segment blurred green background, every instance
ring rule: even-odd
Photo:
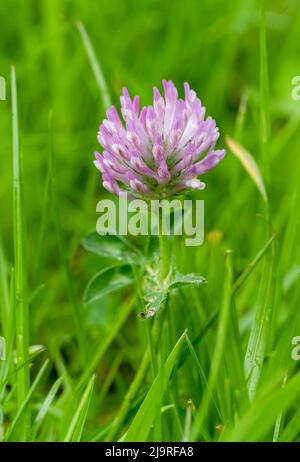
[[[24,166],[24,200],[26,223],[26,264],[29,295],[42,284],[30,306],[30,345],[44,344],[51,361],[50,371],[41,393],[45,393],[56,377],[61,374],[76,380],[82,373],[65,275],[59,250],[51,205],[47,214],[45,238],[42,243],[40,263],[37,259],[48,159],[48,111],[53,110],[54,140],[59,198],[59,210],[75,296],[82,314],[90,354],[109,332],[117,313],[130,295],[128,291],[106,297],[96,305],[84,306],[82,299],[85,286],[94,273],[107,265],[107,260],[87,254],[80,243],[84,235],[96,227],[96,201],[109,194],[102,189],[100,178],[92,163],[94,150],[99,149],[96,138],[99,125],[106,113],[76,22],[81,21],[87,30],[106,80],[113,102],[117,105],[122,86],[127,86],[131,94],[140,94],[142,105],[151,103],[153,86],[161,86],[161,79],[172,79],[180,89],[187,80],[207,108],[207,113],[216,118],[221,134],[218,146],[225,147],[225,134],[234,137],[253,154],[265,175],[260,154],[259,104],[259,2],[236,0],[123,0],[75,0],[1,0],[0,5],[0,74],[7,80],[7,101],[0,101],[0,230],[8,272],[13,261],[12,210],[12,147],[10,89],[10,67],[15,64],[18,84],[19,120]],[[299,73],[299,43],[300,9],[298,0],[268,1],[266,19],[270,91],[271,139],[269,153],[270,178],[267,182],[273,225],[279,234],[278,272],[280,289],[276,297],[280,312],[275,339],[286,320],[292,321],[299,294],[297,277],[284,289],[284,282],[291,272],[299,270],[300,258],[295,221],[287,242],[283,241],[291,214],[300,213],[294,198],[299,186],[300,102],[291,100],[292,78]],[[189,308],[177,321],[176,332],[181,333],[187,326],[195,335],[206,318],[215,308],[221,295],[224,274],[223,251],[228,248],[233,250],[234,276],[238,275],[264,244],[266,227],[259,215],[265,213],[259,193],[238,161],[229,150],[224,161],[204,178],[208,188],[194,197],[205,199],[206,242],[202,247],[177,253],[178,267],[188,271],[197,271],[209,279],[208,287],[195,292],[185,305]],[[112,362],[121,351],[120,364],[101,405],[95,400],[88,423],[87,438],[95,433],[98,425],[109,420],[119,406],[137,367],[145,344],[143,325],[136,315],[137,307],[117,334],[97,369],[96,388],[99,392]],[[261,273],[258,269],[238,295],[237,309],[244,346],[248,336]],[[204,369],[209,367],[211,333],[203,352]],[[187,387],[183,394],[198,403],[197,389]],[[40,438],[56,438],[54,433]]]

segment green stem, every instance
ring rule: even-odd
[[[139,368],[135,377],[122,404],[118,414],[107,437],[106,441],[114,441],[116,438],[126,418],[134,400],[144,380],[148,370],[149,362],[151,362],[152,375],[153,379],[156,377],[158,369],[158,364],[157,345],[160,334],[162,319],[157,320],[151,329],[150,321],[146,321],[146,330],[148,342],[148,345]],[[160,281],[162,284],[169,272],[170,265],[169,252],[169,244],[167,236],[166,236],[161,233],[159,234],[160,256]],[[155,423],[155,434],[154,436],[157,441],[161,440],[161,421],[159,417]],[[137,282],[140,298],[142,299],[138,282],[137,274],[134,272]]]
[[[146,325],[147,335],[151,361],[152,369],[152,376],[153,382],[158,372],[158,351],[155,343],[153,331],[155,327],[151,328],[151,320],[145,320]],[[154,441],[158,442],[162,440],[162,429],[161,414],[159,413],[155,420],[154,425]]]
[[[157,357],[154,344],[153,333],[151,327],[151,320],[146,320],[145,323],[147,338],[150,351],[150,355],[152,370],[152,376],[153,380],[154,380],[157,374],[158,368],[157,361]]]
[[[160,261],[160,276],[161,282],[163,282],[167,276],[169,272],[170,268],[170,252],[168,236],[164,235],[161,232],[159,235]]]
[[[170,271],[170,244],[168,238],[168,236],[163,234],[161,229],[160,231],[159,237],[160,259],[159,277],[161,285],[164,285],[164,282],[168,275]],[[162,428],[161,415],[158,416],[155,422],[154,429],[154,437],[155,441],[162,441]],[[156,370],[157,373],[157,355],[158,355],[157,351],[154,351],[154,358]],[[151,350],[151,343],[150,348]]]

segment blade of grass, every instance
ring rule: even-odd
[[[22,162],[22,157],[19,145],[18,110],[17,95],[17,88],[15,68],[12,66],[11,73],[12,122],[13,148],[13,220],[14,242],[15,293],[15,302],[16,340],[17,360],[18,364],[22,363],[26,363],[28,357],[29,339],[29,323],[27,297],[26,293],[25,250],[23,195]],[[17,378],[17,400],[19,409],[28,393],[30,380],[28,363],[18,371]],[[19,438],[26,441],[30,419],[30,410],[26,409],[24,413],[23,418],[19,423]]]
[[[218,320],[219,310],[215,310],[206,321],[202,327],[200,331],[196,337],[191,343],[194,348],[199,347],[199,346],[204,340],[206,336],[217,321]],[[189,353],[189,351],[184,351],[181,356],[179,363],[180,367],[183,362],[184,362],[186,358]]]
[[[22,404],[18,409],[17,413],[5,435],[5,441],[15,441],[15,433],[19,431],[19,426],[22,421],[22,418],[27,409],[32,396],[40,382],[43,376],[48,365],[49,360],[46,360],[36,377],[29,390]],[[14,439],[11,438],[14,437]]]
[[[193,359],[197,369],[200,377],[203,381],[207,390],[207,392],[210,396],[211,401],[214,405],[217,412],[220,418],[222,418],[221,414],[216,401],[213,395],[213,393],[209,385],[206,377],[198,357],[196,352],[188,336],[186,336],[186,340],[188,348]]]
[[[54,383],[42,404],[37,415],[36,416],[32,427],[31,434],[31,441],[34,441],[39,430],[43,422],[52,403],[63,381],[63,377],[59,377]]]
[[[5,340],[6,354],[6,359],[2,363],[0,370],[0,402],[1,402],[5,394],[6,385],[14,358],[14,351],[13,351],[15,336],[15,308],[14,310],[15,302],[15,284],[14,268],[11,269],[9,296],[9,315],[7,321],[7,328]],[[17,368],[12,368],[12,374],[17,372]]]
[[[168,358],[165,363],[160,369],[147,394],[141,405],[130,426],[123,441],[126,442],[132,442],[137,441],[142,442],[147,440],[151,427],[156,416],[160,411],[163,396],[165,392],[173,369],[176,361],[181,351],[187,333],[183,333],[172,350]]]
[[[275,249],[272,244],[270,252],[266,253],[263,271],[261,277],[260,285],[256,309],[250,333],[250,336],[245,357],[245,368],[248,384],[249,396],[251,400],[255,396],[261,373],[268,341],[270,322],[272,318],[272,309],[274,300],[275,282],[274,278],[275,266]]]
[[[243,271],[241,275],[238,278],[233,285],[232,291],[233,295],[235,294],[244,283],[250,275],[256,266],[263,257],[276,237],[276,234],[273,234],[262,248],[256,255],[252,261],[249,264]]]
[[[107,436],[106,441],[114,441],[116,438],[122,426],[133,403],[142,384],[145,379],[150,361],[150,346],[148,345],[142,359],[139,367],[126,395],[124,399],[117,415],[113,422],[111,429]],[[153,336],[155,345],[159,339],[161,333],[162,321],[161,319],[157,319],[153,326]]]
[[[99,61],[97,57],[87,32],[82,22],[78,21],[76,25],[83,42],[84,47],[98,86],[104,110],[107,110],[112,104],[111,98],[105,78]],[[95,169],[93,169],[88,182],[87,186],[84,200],[84,204],[90,204],[92,199],[97,180],[98,180],[98,175]]]
[[[188,400],[187,405],[185,420],[184,428],[183,433],[182,442],[188,442],[190,441],[191,425],[192,420],[193,404],[191,400]]]
[[[245,359],[245,366],[248,382],[248,390],[250,399],[253,399],[256,394],[263,366],[266,350],[270,342],[272,332],[270,328],[276,321],[273,309],[275,293],[275,282],[276,272],[275,259],[276,255],[275,242],[273,241],[270,248],[265,256],[264,266],[262,274],[257,305],[248,343]],[[269,95],[268,66],[267,59],[266,26],[266,7],[265,0],[261,0],[260,19],[260,129],[261,153],[265,177],[269,183],[269,148],[270,128]],[[268,201],[266,201],[268,229],[269,236],[272,234],[272,225],[270,215],[270,210]]]
[[[232,292],[232,270],[230,254],[229,252],[226,256],[226,272],[223,290],[222,304],[219,317],[218,330],[216,337],[216,344],[211,364],[208,381],[208,386],[204,395],[199,409],[196,415],[191,436],[192,436],[192,441],[197,441],[199,436],[203,433],[203,428],[205,419],[207,416],[211,402],[211,394],[213,393],[217,380],[221,365],[226,343],[226,340],[230,318],[231,290]]]
[[[274,426],[277,416],[282,412],[286,412],[292,404],[296,401],[300,391],[300,374],[298,373],[288,382],[284,388],[280,386],[276,391],[273,387],[278,385],[277,382],[268,386],[255,400],[244,416],[238,421],[234,427],[225,432],[222,437],[222,441],[247,442],[256,442],[263,441],[267,433]]]
[[[105,79],[99,62],[97,59],[95,52],[86,30],[82,22],[78,21],[76,25],[82,39],[88,58],[101,94],[104,107],[106,109],[112,105],[111,99],[109,93]]]
[[[245,377],[244,364],[244,352],[242,348],[242,339],[240,333],[238,318],[234,298],[232,300],[230,307],[230,317],[228,330],[230,333],[226,347],[224,358],[226,366],[226,383],[228,392],[227,397],[228,410],[232,418],[234,418],[234,414],[241,415],[249,405],[249,401]]]
[[[93,390],[94,385],[95,375],[93,375],[88,383],[86,388],[83,394],[78,407],[72,420],[65,436],[63,439],[64,442],[78,442],[80,441],[84,425],[86,420],[89,407],[92,396]]]
[[[151,320],[147,320],[145,324],[146,324],[146,331],[147,339],[150,351],[151,366],[152,376],[152,381],[155,380],[158,370],[157,357],[157,353],[155,350],[155,343],[153,337],[153,330],[151,324]],[[154,428],[154,441],[158,441],[158,442],[162,440],[162,424],[161,415],[162,414],[158,413],[155,419]]]
[[[279,439],[280,442],[288,442],[299,441],[300,425],[299,427],[300,415],[300,410],[296,410],[295,414],[293,416],[286,425],[282,431],[280,436]]]
[[[123,359],[123,352],[121,351],[116,357],[113,362],[102,386],[98,397],[98,407],[100,407],[103,401],[106,396],[113,381],[118,370]]]
[[[233,139],[227,136],[226,141],[228,146],[234,155],[238,158],[253,181],[256,185],[264,201],[267,202],[267,194],[265,185],[258,166],[253,156],[239,143]]]
[[[48,211],[50,207],[51,203],[50,184],[51,186],[51,164],[52,160],[50,155],[48,155],[47,171],[45,187],[44,192],[43,203],[42,207],[41,218],[39,234],[36,251],[35,274],[35,281],[38,281],[43,245],[45,237],[46,227],[48,216]]]
[[[114,441],[116,438],[125,420],[133,402],[136,398],[136,396],[144,380],[149,366],[150,360],[150,352],[148,348],[145,352],[140,365],[137,371],[134,379],[130,386],[128,391],[123,400],[119,411],[106,438],[106,441]]]
[[[0,295],[1,317],[2,325],[4,336],[7,337],[9,312],[10,310],[9,303],[9,292],[7,276],[7,265],[4,254],[3,249],[1,235],[0,238]]]
[[[112,427],[114,423],[112,422],[104,428],[97,432],[89,441],[90,442],[98,442],[103,440],[108,433],[111,428]]]
[[[281,246],[281,252],[280,256],[279,265],[280,276],[283,276],[286,271],[286,268],[288,268],[293,260],[293,250],[298,238],[300,218],[298,211],[299,201],[299,187],[298,184],[296,188],[293,192],[292,196],[290,200],[288,209],[286,210],[286,214],[284,218],[284,228],[285,230]]]
[[[269,184],[269,151],[270,129],[269,99],[269,88],[268,65],[267,51],[266,28],[266,4],[265,0],[260,0],[260,35],[259,39],[260,55],[260,132],[261,150],[263,170],[264,176]]]
[[[274,430],[273,437],[273,442],[278,442],[279,440],[281,430],[283,425],[284,415],[282,411],[281,411],[279,415],[277,416]],[[283,379],[282,388],[284,388],[288,378],[288,373],[286,373]]]
[[[55,341],[54,341],[52,345],[50,345],[50,355],[52,359],[59,376],[63,377],[63,384],[64,390],[67,394],[73,390],[73,384],[63,357],[61,352],[58,348]]]
[[[4,381],[0,382],[0,390],[5,385],[5,381],[12,379],[16,374],[17,376],[18,372],[26,366],[31,366],[33,359],[34,359],[42,353],[45,349],[43,348],[31,354],[29,349],[29,355],[26,361],[20,364],[16,363],[15,357],[14,352],[11,352],[11,355],[7,359],[16,364],[14,368],[6,375]],[[6,370],[9,371],[9,369]]]

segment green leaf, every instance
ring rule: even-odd
[[[145,319],[151,318],[153,316],[160,310],[163,308],[167,298],[168,292],[174,289],[189,285],[198,286],[206,283],[205,278],[195,273],[191,273],[184,275],[179,273],[175,273],[175,275],[168,276],[164,284],[160,284],[156,278],[147,278],[146,281],[147,287],[147,291],[144,297],[146,304],[146,310],[140,315]]]
[[[105,257],[111,258],[117,261],[132,264],[140,264],[144,261],[143,257],[134,246],[133,246],[124,238],[120,236],[113,235],[101,236],[96,232],[92,232],[83,238],[82,243],[83,247],[88,251],[100,256]]]
[[[105,296],[109,294],[124,288],[132,284],[134,280],[131,272],[131,268],[129,265],[123,266],[115,265],[110,267],[106,268],[98,273],[92,278],[87,287],[84,296],[84,303],[90,303],[99,300]]]
[[[169,289],[175,289],[180,287],[189,285],[198,286],[205,284],[207,282],[205,278],[195,273],[191,273],[187,274],[176,273],[169,284]]]
[[[186,335],[184,332],[177,342],[163,366],[161,367],[144,400],[133,420],[123,441],[126,442],[132,442],[136,441],[141,442],[146,441],[155,417],[160,413],[163,397],[176,361],[182,349]]]
[[[158,292],[152,291],[154,292],[147,293],[144,297],[144,299],[146,303],[146,309],[141,315],[144,319],[148,319],[155,315],[159,310],[163,307],[167,297],[167,292],[163,291],[156,291]]]

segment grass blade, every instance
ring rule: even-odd
[[[23,194],[22,165],[22,161],[19,143],[18,112],[16,74],[13,66],[11,72],[12,123],[13,145],[13,217],[14,239],[14,257],[15,279],[15,302],[16,340],[17,360],[18,364],[22,363],[26,363],[18,372],[17,377],[17,396],[18,408],[22,405],[28,393],[29,385],[29,367],[27,363],[28,355],[29,343],[28,324],[29,326],[27,296],[26,296],[25,263],[24,246],[25,248],[24,225]],[[27,433],[29,425],[30,413],[27,409],[19,423],[19,436],[21,440],[26,440]]]
[[[134,379],[122,403],[121,407],[115,420],[107,436],[106,441],[114,441],[117,436],[122,425],[129,411],[133,401],[143,382],[145,378],[150,361],[150,352],[148,348],[144,354],[143,358],[138,369]]]
[[[15,432],[18,432],[20,423],[22,422],[22,418],[28,407],[28,405],[32,396],[40,382],[44,374],[47,367],[49,361],[46,360],[36,377],[29,390],[23,402],[19,408],[16,415],[11,424],[5,436],[5,441],[14,441],[11,436],[15,436]]]
[[[43,243],[45,238],[47,221],[48,217],[48,210],[51,204],[50,186],[51,184],[51,157],[49,154],[48,158],[47,171],[44,193],[42,209],[40,225],[39,234],[37,244],[36,254],[35,271],[35,280],[38,281],[40,266],[43,248]]]
[[[271,247],[265,256],[264,268],[262,275],[258,300],[254,319],[251,330],[245,358],[245,368],[248,380],[249,399],[253,399],[256,393],[263,365],[265,353],[270,339],[270,326],[275,321],[273,310],[275,291],[275,244],[273,241]],[[261,152],[265,176],[269,182],[269,148],[270,126],[269,101],[269,87],[266,37],[265,0],[261,0],[260,23],[260,112],[261,146]],[[268,226],[270,235],[272,229],[269,205],[267,201]]]
[[[88,58],[96,80],[100,90],[104,107],[106,109],[112,105],[111,99],[109,93],[105,79],[100,65],[86,30],[82,22],[77,22],[77,28],[81,36]]]
[[[93,375],[88,383],[86,388],[83,394],[78,407],[68,429],[65,438],[62,440],[65,442],[78,442],[80,441],[83,429],[86,419],[92,395],[94,385],[95,375]]]
[[[269,150],[270,128],[269,99],[269,86],[268,67],[267,52],[266,29],[266,4],[265,0],[261,0],[260,5],[260,46],[260,131],[261,151],[264,175],[269,183]]]
[[[299,373],[293,377],[283,389],[280,385],[278,390],[271,390],[269,387],[255,399],[252,406],[248,410],[246,414],[238,421],[234,428],[224,433],[222,440],[226,441],[243,442],[257,442],[262,441],[268,431],[274,426],[277,416],[282,412],[286,412],[289,408],[296,400],[299,395],[300,385],[300,375]]]
[[[284,422],[284,415],[282,411],[281,411],[279,415],[277,416],[274,430],[273,437],[273,442],[278,442],[279,440],[280,435]],[[287,381],[288,377],[288,373],[286,373],[283,380],[282,387],[284,387]]]
[[[0,238],[0,300],[1,318],[4,335],[7,336],[8,326],[9,313],[10,309],[9,302],[9,292],[7,276],[7,265],[4,254],[3,249],[1,235]]]
[[[239,160],[249,175],[256,185],[264,201],[267,202],[267,194],[264,182],[258,166],[254,158],[243,146],[233,139],[227,136],[226,141],[228,146],[232,152]]]
[[[278,441],[285,442],[299,441],[299,438],[297,438],[300,432],[299,424],[300,418],[300,410],[297,410],[293,416],[285,427],[281,434]]]
[[[123,352],[120,352],[116,357],[113,362],[109,371],[106,378],[105,379],[99,393],[98,398],[98,406],[100,407],[103,402],[109,391],[109,389],[114,380],[121,363],[123,358]]]
[[[268,250],[270,246],[273,242],[276,237],[276,234],[273,234],[270,238],[249,264],[243,271],[241,275],[238,278],[233,285],[232,292],[234,295],[244,283],[250,275],[256,266],[263,257]]]
[[[192,358],[198,371],[199,376],[203,382],[212,402],[214,405],[216,410],[219,415],[220,418],[221,416],[220,411],[218,407],[217,403],[213,395],[213,393],[209,385],[206,377],[198,357],[196,352],[188,336],[186,336],[186,342]]]
[[[227,254],[226,259],[226,275],[223,290],[223,298],[219,318],[218,331],[216,337],[216,344],[211,364],[208,381],[208,385],[199,409],[196,415],[192,433],[192,441],[197,441],[199,436],[203,431],[203,426],[211,401],[211,397],[214,390],[220,369],[225,348],[227,334],[230,318],[231,290],[232,292],[232,271],[230,254]]]
[[[170,377],[176,361],[181,351],[186,335],[184,332],[174,347],[165,363],[160,369],[153,383],[137,413],[133,420],[123,441],[126,442],[140,441],[138,442],[146,441],[155,417],[160,411],[161,406],[164,393],[166,390]]]
[[[41,406],[39,411],[34,421],[32,430],[31,435],[31,440],[34,441],[36,435],[43,422],[52,403],[63,381],[63,377],[59,377],[54,383],[51,388],[49,392]]]
[[[265,256],[258,297],[256,309],[250,333],[250,336],[245,357],[245,368],[248,385],[249,396],[252,400],[255,395],[257,388],[263,365],[266,350],[268,342],[270,326],[272,318],[272,310],[274,302],[275,286],[275,252],[274,241],[273,241],[270,249]]]
[[[190,440],[191,425],[193,408],[194,407],[192,401],[188,399],[187,406],[185,420],[184,428],[183,433],[182,442],[189,442]]]

